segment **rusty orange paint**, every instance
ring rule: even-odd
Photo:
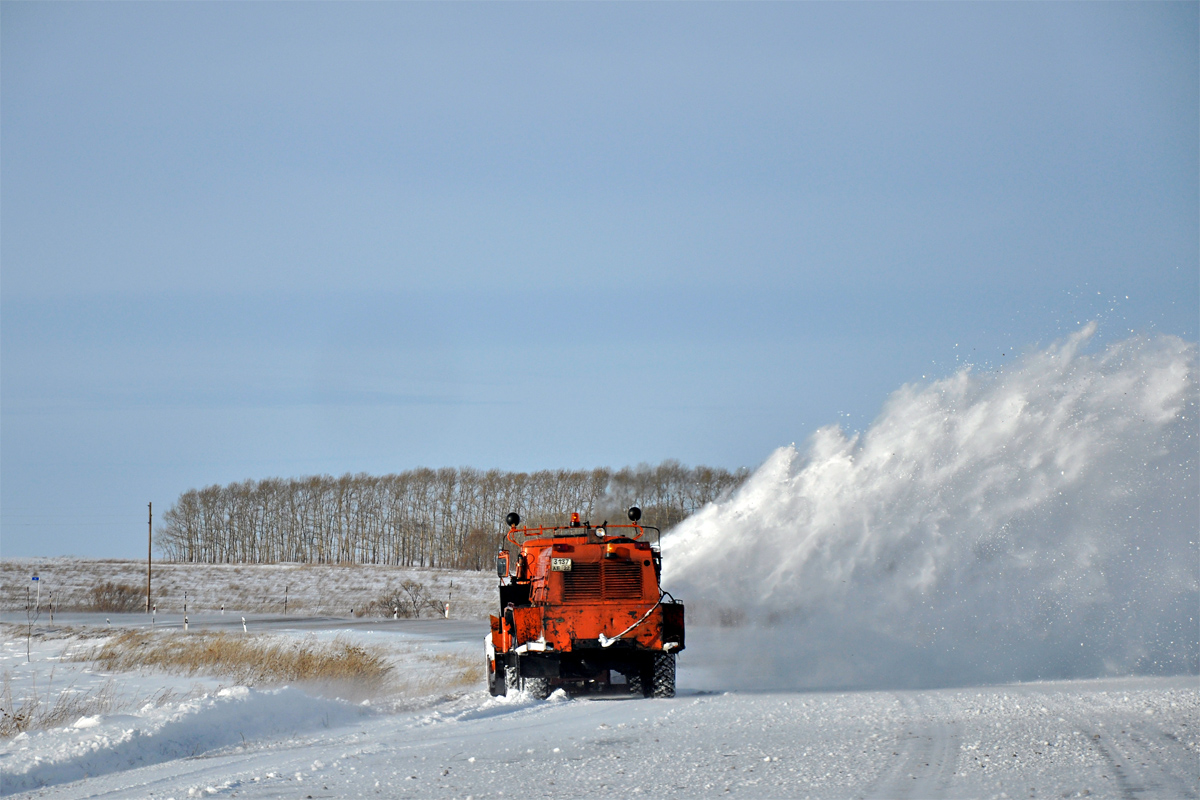
[[[518,645],[538,640],[542,637],[543,617],[543,608],[536,606],[524,607],[514,609],[515,633],[515,640]]]
[[[638,524],[607,526],[603,537],[592,527],[540,527],[509,530],[509,541],[520,547],[513,579],[518,582],[528,582],[530,606],[513,609],[515,631],[509,631],[503,618],[493,628],[493,643],[497,652],[542,639],[550,649],[565,653],[575,649],[576,641],[621,636],[626,642],[650,650],[662,650],[664,623],[682,628],[682,608],[677,622],[666,618],[665,606],[659,606],[660,594],[651,544],[640,540],[645,530]]]

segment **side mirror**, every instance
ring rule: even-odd
[[[506,551],[500,551],[497,555],[497,575],[501,578],[505,578],[509,576],[509,553]]]

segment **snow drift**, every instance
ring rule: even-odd
[[[981,375],[969,367],[933,383],[907,385],[894,393],[868,431],[849,436],[836,425],[817,430],[802,453],[793,446],[777,449],[734,496],[703,509],[664,538],[665,585],[688,603],[690,618],[726,625],[719,637],[727,646],[707,663],[728,686],[925,686],[1124,674],[1196,673],[1200,668],[1200,580],[1197,401],[1196,345],[1173,336],[1132,337],[1092,353],[1084,352],[1095,331],[1094,322],[1065,341],[1024,356],[1007,368]]]
[[[150,702],[134,714],[83,717],[69,727],[21,734],[0,750],[0,763],[4,763],[2,795],[189,757],[267,737],[287,738],[363,719],[371,710],[339,701],[311,697],[296,689],[287,687],[266,692],[236,685],[192,700],[159,707]]]

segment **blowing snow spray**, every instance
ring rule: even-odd
[[[676,527],[662,542],[672,584],[696,599],[691,610],[700,618],[725,624],[720,652],[708,667],[721,672],[724,686],[906,686],[1200,671],[1200,649],[1194,620],[1200,597],[1198,584],[1197,377],[1196,345],[1171,336],[1133,337],[1088,354],[1094,324],[1056,345],[1026,355],[1004,369],[978,374],[970,367],[931,383],[905,385],[890,397],[878,418],[862,433],[848,434],[835,425],[819,429],[804,446],[776,450],[732,497],[708,506]],[[752,644],[755,664],[735,657]]]

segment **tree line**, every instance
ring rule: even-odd
[[[574,511],[594,524],[627,522],[624,509],[637,504],[644,510],[642,524],[666,529],[743,483],[750,472],[701,466],[690,468],[670,459],[655,466],[645,464],[625,469],[547,470],[529,473],[467,468],[417,469],[381,476],[363,474],[251,480],[185,491],[164,515],[156,535],[158,550],[171,561],[212,563],[358,563],[479,569],[491,564],[508,511],[518,511],[527,525],[563,524]]]

